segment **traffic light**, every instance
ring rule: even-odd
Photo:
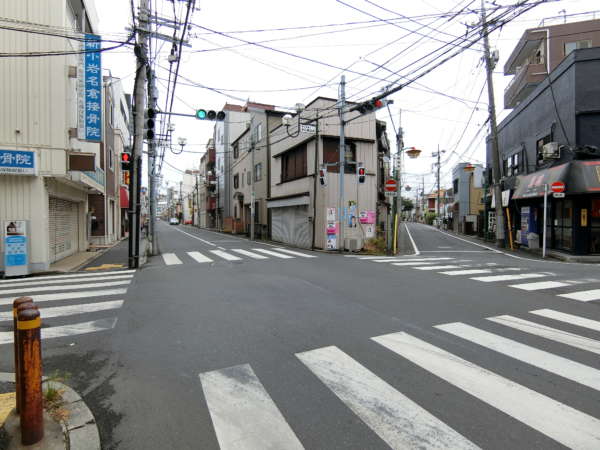
[[[130,185],[130,171],[123,171],[123,184],[128,185]]]
[[[327,168],[325,167],[321,167],[319,170],[319,178],[320,184],[321,186],[325,186],[327,185],[326,178],[327,172]]]
[[[153,108],[149,108],[145,111],[144,124],[144,137],[150,140],[154,139],[155,135],[154,129],[155,127],[156,110]]]
[[[196,118],[200,120],[223,121],[225,120],[226,114],[224,111],[216,111],[212,110],[198,109],[195,114]]]
[[[354,109],[358,111],[362,114],[367,114],[378,110],[388,105],[393,103],[393,100],[383,99],[372,99],[362,103],[358,105]]]
[[[361,184],[365,182],[366,174],[366,170],[365,168],[362,164],[358,166],[357,171],[358,179],[358,183],[362,183]]]
[[[132,157],[131,153],[124,152],[122,153],[121,154],[121,170],[124,171],[129,172],[131,169],[131,163]]]

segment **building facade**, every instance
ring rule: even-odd
[[[483,231],[484,219],[483,215],[484,209],[483,199],[484,193],[485,170],[482,164],[459,163],[454,167],[452,172],[453,180],[453,187],[452,189],[454,201],[452,205],[452,229],[456,232],[467,234],[474,234]]]

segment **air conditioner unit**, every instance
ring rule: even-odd
[[[357,252],[361,250],[363,246],[363,243],[361,238],[345,238],[344,241],[344,248],[351,252]]]
[[[560,158],[560,150],[558,142],[550,142],[544,145],[543,144],[542,155],[543,159],[556,159]]]

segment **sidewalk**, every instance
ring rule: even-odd
[[[60,406],[62,421],[57,423],[45,410],[44,415],[44,438],[37,444],[30,446],[22,446],[21,441],[19,418],[14,409],[15,405],[15,392],[14,373],[0,373],[0,448],[10,450],[14,449],[75,450],[100,450],[101,446],[98,428],[93,415],[78,393],[63,383],[45,378],[42,383],[44,392],[50,387],[58,391],[62,397],[62,402]]]
[[[124,266],[127,266],[127,239],[120,240],[113,245],[104,249],[93,251],[78,252],[55,263],[50,265],[49,272],[54,273],[60,272],[60,273],[77,271],[84,267],[103,259],[107,254],[112,255],[116,252],[118,255],[125,242],[124,251],[125,251]]]

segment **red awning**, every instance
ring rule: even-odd
[[[120,188],[120,208],[129,208],[129,193],[127,188],[122,186]]]

